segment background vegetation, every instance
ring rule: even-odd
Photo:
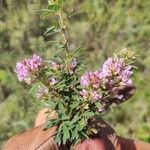
[[[110,123],[112,127],[116,130],[117,134],[122,136],[136,139],[140,139],[145,141],[150,142],[150,91],[149,93],[150,85],[150,15],[149,10],[150,6],[150,2],[145,0],[72,0],[68,1],[65,1],[65,12],[73,14],[74,15],[66,16],[66,23],[68,27],[70,48],[73,49],[82,45],[84,50],[79,53],[79,58],[85,61],[89,64],[89,68],[98,68],[105,58],[112,54],[114,52],[126,47],[135,50],[140,56],[137,63],[139,68],[136,72],[134,78],[137,89],[134,97],[120,106],[115,107],[114,111],[106,116],[105,120]],[[48,0],[42,0],[38,1],[34,0],[0,0],[0,145],[10,137],[29,128],[33,127],[34,120],[37,113],[36,100],[30,96],[30,95],[27,91],[28,87],[24,84],[18,82],[14,70],[16,62],[22,58],[29,56],[34,53],[38,53],[47,58],[51,57],[54,50],[58,49],[55,44],[47,43],[55,38],[59,38],[57,35],[48,37],[43,36],[45,29],[54,23],[55,18],[51,19],[49,17],[41,18],[38,10],[45,8]]]

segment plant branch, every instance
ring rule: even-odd
[[[68,44],[68,40],[67,36],[66,27],[64,24],[64,22],[62,14],[62,9],[61,9],[58,15],[59,15],[60,22],[60,26],[62,30],[62,34],[64,42],[65,43],[63,43],[65,47],[66,53],[67,55],[69,53]]]

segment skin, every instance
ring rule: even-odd
[[[64,146],[62,146],[58,147],[55,143],[53,137],[58,127],[54,127],[43,131],[42,126],[42,124],[45,122],[47,115],[44,113],[47,112],[47,109],[42,109],[38,114],[37,118],[35,122],[35,126],[34,128],[19,135],[17,135],[13,137],[9,140],[7,142],[2,149],[3,150],[67,150],[69,149]],[[92,139],[88,139],[83,141],[79,143],[74,147],[71,149],[76,150],[150,150],[150,144],[144,142],[138,141],[134,141],[129,139],[125,139],[116,135],[113,129],[108,125],[104,122],[103,121],[99,123],[101,124],[105,129],[101,131],[106,133],[101,136]]]
[[[97,139],[91,140],[93,139],[85,140],[84,142],[80,143],[76,146],[74,150],[105,150],[104,141],[102,140],[100,140],[96,138]]]

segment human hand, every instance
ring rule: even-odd
[[[58,147],[54,141],[53,136],[55,133],[57,129],[57,127],[55,127],[45,130],[43,130],[42,126],[38,126],[20,135],[15,136],[10,139],[5,145],[3,149],[4,150],[59,150],[57,149],[64,150],[69,150],[70,148],[66,146],[62,146],[62,145]],[[105,150],[105,140],[106,138],[109,142],[108,135],[108,133],[111,139],[114,138],[114,140],[116,136],[114,133],[113,129],[109,127],[102,121],[94,124],[100,127],[103,133],[103,134],[96,136],[98,137],[93,137],[78,144],[73,148],[71,149],[76,150],[78,150],[80,147],[80,150]],[[113,146],[112,143],[111,146]]]
[[[72,148],[74,150],[150,150],[150,144],[144,142],[129,140],[131,139],[126,139],[117,136],[112,128],[104,122],[102,121],[96,123],[96,125],[100,126],[101,132],[101,134],[95,135],[89,139],[83,141],[78,144]],[[12,137],[4,146],[2,150],[67,150],[71,149],[69,148],[65,146],[57,146],[53,138],[54,135],[58,127],[54,127],[46,130],[43,130],[42,126],[38,126],[25,132],[25,133]]]

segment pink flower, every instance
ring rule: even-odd
[[[132,80],[130,78],[133,73],[131,69],[133,68],[125,62],[123,58],[113,57],[115,58],[108,58],[104,63],[102,68],[103,80],[103,84],[105,84],[106,88],[109,93],[113,98],[122,99],[124,98],[124,95],[120,94],[120,88],[127,86],[132,84]]]
[[[97,70],[98,71],[92,72],[88,72],[81,76],[80,83],[82,86],[88,86],[86,87],[91,86],[94,88],[99,88],[102,77],[102,76],[101,72]]]
[[[102,96],[96,91],[92,91],[91,93],[90,91],[91,98],[94,100],[98,100],[102,98]]]
[[[97,70],[93,72],[88,72],[81,76],[80,81],[81,87],[82,85],[85,89],[84,88],[81,92],[81,96],[82,94],[83,98],[89,98],[94,100],[98,100],[102,98],[98,91],[99,89],[102,90],[106,90],[112,97],[116,97],[119,99],[123,99],[123,94],[122,96],[119,92],[121,87],[124,86],[128,85],[132,83],[132,81],[130,78],[133,72],[131,71],[132,67],[130,65],[126,64],[123,58],[113,57],[112,58],[108,58],[104,63],[102,69],[103,70]],[[100,88],[103,87],[103,89]]]
[[[116,75],[120,73],[122,69],[123,66],[124,68],[124,63],[123,59],[115,58],[110,58],[112,57],[109,58],[105,61],[103,65],[102,72],[104,77],[108,77],[114,75]]]
[[[39,87],[38,92],[37,90],[36,96],[38,99],[42,99],[48,92],[48,89],[46,88]]]
[[[48,82],[52,85],[55,85],[58,81],[54,78],[50,78]]]
[[[77,65],[77,60],[75,59],[73,59],[70,64],[67,65],[68,70],[71,75],[73,74]]]
[[[89,72],[85,73],[85,74],[81,76],[80,83],[82,86],[89,86],[90,82]]]
[[[61,69],[63,66],[57,63],[52,61],[51,63],[52,67],[52,69],[57,70]]]
[[[89,92],[87,90],[83,89],[84,90],[80,91],[80,95],[85,99],[89,98]]]
[[[35,71],[38,70],[41,65],[42,65],[43,61],[41,57],[35,54],[31,57],[33,58],[27,59],[25,60],[26,64],[31,70],[31,71]]]
[[[102,77],[101,72],[99,71],[94,71],[96,72],[91,72],[90,75],[90,81],[91,85],[95,88],[99,88]]]
[[[125,67],[121,74],[121,78],[122,82],[126,84],[127,83],[128,83],[130,77],[133,73],[133,71],[131,71],[131,66],[126,66],[128,67]]]
[[[16,67],[15,71],[17,75],[19,81],[23,81],[29,74],[29,70],[27,66],[25,64],[23,60],[22,62],[18,62],[16,65]]]
[[[84,89],[83,88],[81,92],[80,90],[80,94],[84,99],[88,99],[89,98],[93,100],[97,100],[101,99],[102,96],[96,91],[89,91]]]
[[[19,81],[23,81],[23,80],[29,84],[30,84],[30,81],[32,81],[28,79],[32,79],[28,76],[31,74],[35,72],[36,70],[37,72],[40,66],[41,66],[43,61],[41,57],[35,54],[31,57],[33,58],[25,59],[22,61],[17,63],[16,66],[15,73],[16,71],[17,76]]]
[[[113,57],[115,58],[108,58],[104,63],[102,68],[102,72],[103,78],[104,80],[109,82],[110,84],[110,80],[114,79],[113,80],[113,81],[118,83],[120,82],[121,84],[125,84],[125,86],[133,73],[131,70],[133,68],[129,65],[125,64],[124,60],[121,58]]]
[[[122,95],[116,95],[116,99],[117,98],[120,100],[124,98],[124,96]]]

